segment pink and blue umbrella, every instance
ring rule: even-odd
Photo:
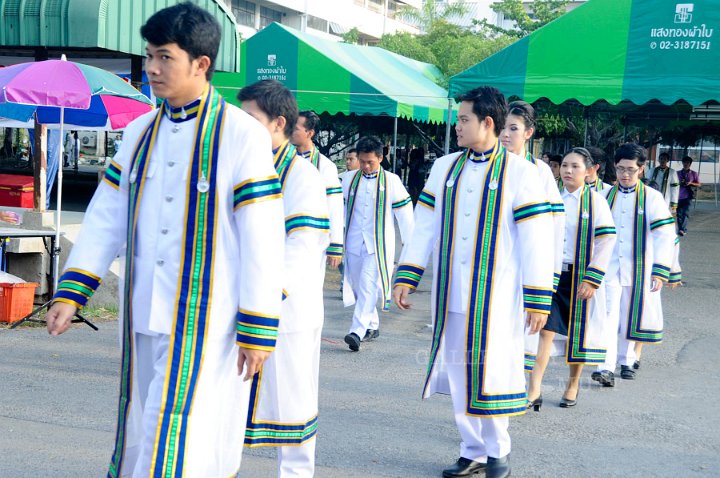
[[[0,69],[0,117],[26,122],[35,118],[40,124],[57,124],[64,123],[79,127],[110,129],[120,129],[126,126],[129,122],[154,108],[151,100],[116,75],[101,69],[80,63],[63,60],[48,60],[44,61],[19,64]],[[62,108],[64,117],[60,119]]]

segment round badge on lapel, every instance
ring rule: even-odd
[[[446,183],[446,187],[448,188],[452,188],[454,185],[454,181],[451,179],[449,179]]]
[[[498,183],[496,180],[492,180],[489,184],[489,188],[492,190],[496,190],[498,187]]]

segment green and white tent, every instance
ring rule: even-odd
[[[591,0],[483,61],[453,77],[450,82],[449,93],[454,96],[480,85],[495,86],[507,96],[517,96],[531,103],[544,97],[557,105],[572,99],[586,106],[602,100],[612,105],[629,102],[639,105],[655,101],[668,105],[681,101],[693,106],[720,99],[720,1],[712,0]]]
[[[377,47],[360,46],[326,40],[274,23],[242,43],[240,73],[215,73],[212,82],[229,102],[237,104],[236,96],[241,87],[263,79],[276,79],[286,85],[296,96],[300,108],[321,112],[395,117],[424,122],[445,123],[448,105],[447,91],[437,84],[442,76],[437,67],[407,58]]]

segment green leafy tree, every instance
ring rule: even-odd
[[[523,0],[501,0],[493,4],[493,10],[504,15],[505,19],[513,21],[516,27],[507,29],[490,23],[485,19],[481,20],[475,20],[472,22],[483,30],[498,34],[508,35],[513,37],[520,38],[527,35],[564,14],[566,10],[569,0],[535,0],[530,3],[523,2]]]
[[[419,26],[422,31],[429,31],[434,24],[439,21],[446,21],[461,17],[469,12],[464,0],[451,3],[445,1],[429,0],[424,0],[420,9],[415,8],[407,5],[400,7],[397,12],[396,16],[405,21]]]
[[[353,27],[352,29],[342,35],[343,42],[351,44],[359,44],[360,38],[360,32],[357,27]]]
[[[389,34],[383,35],[377,46],[401,55],[423,62],[433,64],[437,64],[437,59],[431,49],[419,37],[406,32],[400,32],[393,34]]]

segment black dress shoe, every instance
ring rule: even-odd
[[[509,454],[504,457],[498,458],[488,457],[486,466],[485,470],[485,474],[486,478],[506,478],[510,476]]]
[[[635,370],[639,370],[640,366],[640,360],[636,360],[633,365],[632,368]]]
[[[353,333],[348,333],[344,338],[345,343],[348,345],[350,350],[355,352],[359,351],[360,347],[361,339],[357,334]]]
[[[534,400],[530,401],[529,399],[528,403],[528,407],[527,405],[528,410],[532,408],[535,412],[539,412],[541,407],[543,404],[543,398],[541,394],[540,396]]]
[[[596,371],[591,374],[591,379],[600,383],[605,387],[614,387],[615,384],[614,373],[610,371],[605,370],[601,371]]]
[[[379,329],[367,329],[366,333],[362,341],[366,341],[374,339],[379,337]]]
[[[634,380],[635,378],[636,373],[631,367],[626,365],[622,365],[621,368],[621,378],[623,379],[630,380]]]
[[[454,465],[444,470],[442,474],[443,478],[454,478],[471,476],[480,472],[486,468],[486,464],[478,462],[462,457],[460,457]]]
[[[576,406],[579,393],[579,389],[576,395],[576,398],[571,400],[566,398],[565,396],[562,397],[560,403],[559,402],[559,407],[563,408],[567,408]]]

